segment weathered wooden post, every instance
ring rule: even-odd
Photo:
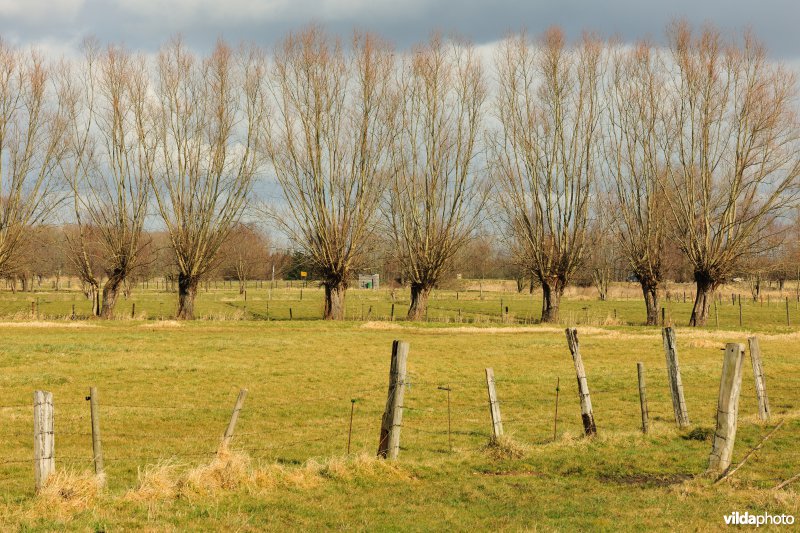
[[[89,395],[86,399],[90,402],[90,411],[92,435],[93,461],[94,459],[95,472],[101,486],[105,485],[105,476],[101,440],[100,425],[99,400],[96,387],[90,387],[89,391]]]
[[[740,294],[738,299],[739,311],[739,326],[741,327],[743,326],[742,309],[742,305],[741,296]]]
[[[356,401],[354,398],[349,401],[351,401],[351,408],[349,422],[348,436],[346,452],[348,456],[350,454],[351,444],[352,430],[354,414],[354,408]]]
[[[238,396],[227,427],[224,434],[222,442],[222,447],[227,449],[233,437],[239,414],[243,406],[248,390],[246,389],[241,389]]]
[[[667,370],[676,424],[681,428],[689,426],[690,424],[684,396],[676,346],[675,333],[672,327],[667,327],[662,330],[662,337],[665,353]]]
[[[789,303],[789,299],[790,298],[786,297],[786,325],[789,326],[790,326],[790,320]]]
[[[447,391],[447,401],[448,423],[448,439],[450,452],[454,451],[453,450],[451,428],[451,404],[450,399],[451,387],[447,386],[438,386],[438,390]]]
[[[560,390],[560,376],[557,376],[556,396],[555,401],[554,423],[554,427],[553,440],[555,443],[557,436],[558,411],[559,396]]]
[[[400,446],[400,438],[403,414],[403,401],[405,389],[407,362],[409,343],[395,339],[393,343],[391,360],[387,401],[382,419],[377,456],[390,459],[396,459],[398,455]]]
[[[584,430],[587,436],[592,436],[597,433],[586,375],[579,349],[577,330],[568,328],[565,330],[569,349],[573,359],[577,380],[581,406],[581,413]]]
[[[649,416],[646,393],[645,371],[643,362],[638,362],[637,364],[638,384],[640,400],[642,427],[642,432],[646,434],[649,428]]]
[[[496,440],[503,435],[503,430],[501,413],[499,403],[497,399],[494,374],[492,368],[486,368],[485,370],[489,403],[489,407],[492,424],[492,439]]]
[[[133,302],[132,305],[131,315],[131,319],[135,319],[135,302]]]
[[[748,343],[755,382],[755,386],[758,402],[759,418],[763,421],[767,421],[770,416],[769,402],[765,382],[765,378],[761,359],[760,348],[757,337],[753,336],[748,338]]]
[[[48,477],[55,471],[54,444],[54,413],[52,393],[36,389],[34,393],[34,463],[35,489],[38,493],[44,486]]]
[[[744,345],[736,343],[728,343],[726,346],[723,364],[717,412],[717,421],[715,434],[713,440],[712,450],[709,459],[709,470],[716,472],[724,472],[730,465],[734,446],[737,427],[738,405],[741,388],[741,372],[744,355]]]

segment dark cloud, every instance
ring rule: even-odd
[[[589,29],[604,36],[615,35],[626,41],[648,38],[661,43],[667,22],[681,16],[696,24],[710,22],[726,31],[737,31],[749,26],[765,41],[773,57],[800,60],[800,40],[796,37],[800,6],[796,0],[770,0],[759,2],[748,0],[675,0],[671,2],[638,0],[574,0],[548,1],[500,0],[496,1],[450,0],[396,2],[352,0],[227,0],[161,0],[84,0],[59,0],[60,9],[54,13],[46,9],[22,16],[17,8],[11,13],[0,13],[0,33],[19,42],[75,43],[87,35],[95,35],[103,41],[124,42],[132,48],[151,50],[179,31],[191,45],[207,49],[220,35],[231,41],[251,41],[264,45],[272,45],[285,34],[312,21],[322,23],[337,34],[348,35],[354,27],[378,32],[399,46],[405,47],[426,38],[431,32],[455,33],[479,43],[494,41],[510,31],[526,29],[535,35],[551,25],[561,25],[571,37]]]

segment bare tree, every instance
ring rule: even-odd
[[[67,122],[63,107],[51,88],[52,70],[37,53],[22,51],[0,40],[0,273],[7,275],[14,264],[14,255],[19,249],[27,228],[40,222],[55,204],[54,192],[59,165],[65,154],[64,138]]]
[[[339,42],[334,42],[318,27],[312,27],[294,35],[290,35],[277,50],[271,77],[277,115],[265,146],[283,194],[285,209],[273,211],[273,218],[295,244],[301,247],[315,264],[321,275],[325,293],[324,318],[343,319],[345,311],[345,293],[352,273],[363,261],[374,230],[377,210],[386,180],[387,147],[392,133],[388,118],[394,99],[389,81],[393,71],[392,50],[372,36],[355,36],[352,49],[346,53]]]
[[[70,255],[80,276],[92,289],[94,314],[107,318],[112,318],[119,291],[138,264],[139,253],[144,243],[142,237],[150,193],[147,169],[153,166],[154,151],[145,129],[149,83],[144,58],[133,56],[121,48],[110,47],[102,54],[93,42],[86,43],[84,61],[79,66],[78,75],[66,76],[63,98],[70,108],[71,152],[73,156],[64,167],[64,173],[72,191],[76,231],[74,236],[67,239],[71,249]],[[95,263],[99,263],[106,280],[102,287],[102,303],[99,298],[101,281]]]
[[[769,62],[763,47],[747,32],[740,43],[725,43],[716,30],[707,27],[696,36],[686,23],[676,23],[669,30],[671,57],[674,67],[670,85],[669,113],[677,139],[669,156],[663,194],[674,222],[673,236],[693,267],[697,291],[690,322],[693,327],[705,325],[715,290],[734,273],[744,259],[770,246],[770,228],[795,200],[800,164],[797,145],[800,134],[794,102],[797,94],[795,77],[782,66]]]
[[[604,138],[605,177],[613,202],[604,206],[608,213],[613,213],[614,225],[622,253],[641,286],[645,301],[647,326],[658,324],[659,291],[664,275],[663,251],[666,239],[667,211],[666,204],[659,184],[666,167],[665,154],[670,152],[675,136],[666,119],[664,102],[668,100],[668,89],[663,61],[647,43],[641,43],[630,49],[617,49],[613,55],[613,65],[605,93],[608,104],[608,116]]]
[[[254,224],[247,224],[239,223],[232,231],[227,241],[223,246],[221,254],[220,271],[226,277],[235,277],[239,284],[239,294],[243,294],[248,280],[266,275],[267,264],[270,260],[269,248],[271,243],[269,237]]]
[[[477,141],[481,125],[483,101],[487,98],[482,66],[473,49],[465,44],[444,42],[440,37],[434,37],[430,42],[415,49],[402,66],[399,81],[403,101],[397,117],[396,131],[392,145],[391,181],[388,189],[386,214],[405,280],[411,284],[411,302],[408,314],[409,320],[417,320],[425,316],[429,294],[452,263],[457,250],[467,241],[475,228],[485,202],[485,188],[475,161],[478,150]]]
[[[608,195],[598,193],[592,209],[594,213],[589,227],[588,227],[586,239],[588,249],[584,259],[585,266],[589,273],[592,283],[598,291],[600,301],[607,301],[609,294],[610,285],[618,266],[620,252],[616,236],[613,229],[614,221],[614,215],[608,207],[610,204]]]
[[[199,283],[213,266],[218,251],[247,206],[260,163],[258,147],[262,144],[266,110],[263,81],[265,69],[263,56],[254,49],[243,49],[237,52],[220,41],[208,57],[199,59],[179,41],[173,41],[160,51],[158,58],[158,82],[155,88],[157,103],[153,123],[154,142],[151,146],[156,155],[147,167],[156,202],[170,238],[178,271],[178,319],[194,319],[194,303]]]
[[[561,296],[583,257],[593,180],[598,171],[597,153],[601,110],[600,86],[603,74],[602,43],[586,35],[575,47],[568,47],[560,29],[550,29],[536,46],[524,35],[510,38],[503,43],[497,56],[498,90],[496,110],[502,129],[494,135],[492,162],[501,211],[519,252],[541,284],[543,292],[542,322],[558,322]]]

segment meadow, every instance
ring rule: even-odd
[[[88,320],[89,303],[78,291],[0,292],[0,527],[5,530],[230,530],[333,528],[350,530],[709,530],[723,528],[723,515],[734,511],[800,515],[800,486],[772,487],[800,472],[800,313],[790,291],[772,294],[770,305],[745,298],[743,291],[727,287],[717,310],[719,327],[685,328],[692,307],[677,297],[665,304],[665,320],[674,324],[691,428],[678,430],[673,419],[660,328],[641,326],[644,305],[629,285],[614,286],[610,301],[598,302],[590,292],[576,289],[562,303],[563,326],[534,324],[541,301],[535,295],[507,290],[511,285],[435,292],[426,324],[400,321],[408,304],[407,293],[352,290],[348,295],[348,322],[319,321],[322,291],[309,286],[271,290],[266,284],[248,287],[247,299],[231,286],[200,292],[196,306],[201,319],[190,323],[171,320],[176,295],[149,286],[134,288],[129,299],[119,301],[119,321]],[[746,358],[734,463],[739,462],[782,418],[786,422],[730,480],[716,485],[706,472],[725,343],[759,335],[772,419],[764,424],[758,419],[753,377]],[[373,460],[386,396],[391,340],[402,339],[411,343],[400,456],[395,462]],[[32,391],[42,389],[53,392],[57,474],[39,496],[33,494]],[[563,331],[566,324],[578,328],[598,430],[597,438],[583,438],[575,374]],[[107,487],[100,489],[93,483],[88,387],[98,387]],[[494,368],[505,430],[509,437],[502,446],[487,446],[491,427],[483,369]],[[216,452],[240,388],[249,389],[230,451]],[[636,361],[645,362],[651,427],[641,433]],[[743,327],[739,327],[739,306],[731,303],[730,292],[743,292]],[[554,428],[556,385],[560,383],[557,427]],[[439,387],[451,388],[449,432],[447,392]],[[789,296],[790,325],[787,326],[785,297]]]

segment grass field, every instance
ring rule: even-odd
[[[364,530],[499,529],[707,530],[723,528],[723,516],[733,511],[800,515],[800,485],[774,491],[772,487],[800,471],[800,331],[785,323],[785,301],[769,306],[743,302],[744,328],[738,328],[738,305],[719,305],[719,327],[694,330],[681,327],[688,319],[691,303],[669,302],[667,318],[677,324],[678,348],[692,429],[713,429],[724,344],[759,334],[773,418],[767,425],[758,422],[752,373],[746,360],[734,462],[739,461],[781,418],[787,421],[730,481],[717,486],[704,474],[711,444],[674,427],[659,328],[626,325],[641,322],[642,302],[629,298],[602,302],[576,297],[563,302],[564,321],[577,325],[598,428],[598,438],[583,439],[573,365],[561,326],[500,324],[500,299],[513,317],[538,316],[539,299],[507,293],[442,292],[431,302],[430,323],[415,325],[374,320],[389,315],[392,302],[387,291],[353,291],[348,298],[350,317],[361,319],[340,323],[301,319],[319,316],[320,290],[281,289],[273,292],[252,288],[246,302],[236,291],[220,289],[199,295],[198,313],[212,319],[181,324],[167,319],[174,306],[174,294],[138,290],[120,306],[128,317],[134,301],[138,319],[106,322],[68,319],[74,301],[77,315],[89,311],[88,303],[73,291],[1,294],[0,313],[7,317],[0,328],[0,530],[239,530],[335,528]],[[403,339],[411,344],[400,458],[393,466],[373,460],[386,393],[391,340]],[[56,459],[60,475],[46,495],[34,497],[32,459],[32,390],[51,390],[56,408]],[[87,394],[89,385],[98,387],[108,488],[98,491],[86,480],[93,467]],[[494,367],[505,429],[513,441],[502,450],[487,448],[490,428],[483,368]],[[239,388],[249,389],[230,457],[214,458]],[[646,363],[651,426],[649,435],[641,435],[635,362]],[[447,398],[440,386],[451,387],[452,451],[448,439]],[[553,440],[556,379],[561,383],[557,436]],[[351,399],[354,405],[351,453],[346,455]],[[396,294],[396,316],[402,316],[407,296]],[[32,300],[38,319],[30,320]]]

